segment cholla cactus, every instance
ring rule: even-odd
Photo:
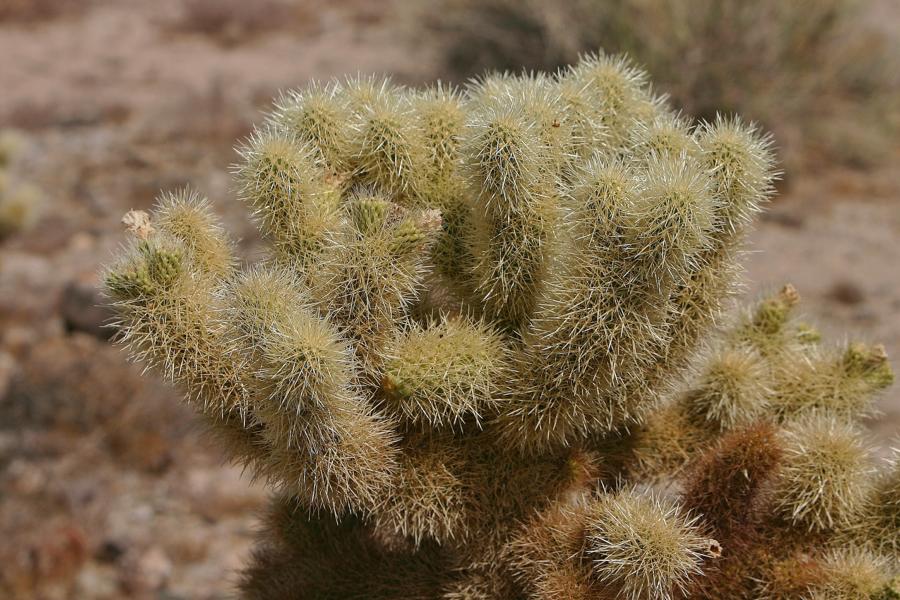
[[[153,214],[130,213],[133,240],[106,275],[106,289],[120,310],[121,338],[135,356],[181,386],[235,459],[278,490],[261,545],[241,584],[245,598],[633,599],[889,597],[897,567],[898,497],[896,464],[876,469],[857,426],[892,377],[882,348],[857,344],[832,349],[792,314],[800,295],[789,286],[728,322],[718,318],[732,290],[743,234],[772,192],[774,173],[768,137],[734,117],[693,126],[650,91],[645,74],[624,59],[596,54],[555,75],[490,75],[459,91],[440,86],[420,92],[368,77],[315,85],[283,97],[263,128],[240,147],[237,185],[272,249],[258,265],[241,268],[205,200],[188,191],[163,195]]]

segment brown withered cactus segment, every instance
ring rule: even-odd
[[[743,235],[772,193],[775,174],[769,137],[735,117],[693,124],[652,92],[645,73],[624,58],[598,54],[556,74],[488,75],[459,91],[442,85],[418,91],[366,76],[318,84],[283,95],[264,125],[240,146],[234,179],[271,250],[256,266],[241,266],[207,202],[191,190],[164,194],[152,213],[130,215],[131,241],[105,276],[107,292],[119,310],[120,339],[134,357],[180,386],[236,461],[278,490],[258,550],[240,585],[243,598],[625,599],[854,597],[858,590],[889,590],[897,566],[899,489],[896,464],[873,466],[858,424],[893,377],[882,348],[858,344],[830,347],[793,315],[800,297],[790,286],[729,320],[721,316],[734,287]]]

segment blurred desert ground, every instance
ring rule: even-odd
[[[0,598],[110,598],[208,599],[230,597],[233,574],[246,558],[264,491],[221,461],[173,390],[127,363],[122,352],[108,345],[107,312],[98,307],[97,273],[123,238],[120,219],[125,210],[150,208],[159,189],[191,185],[212,199],[248,258],[261,251],[244,207],[234,200],[227,175],[235,140],[247,134],[278,90],[347,73],[386,73],[403,83],[420,84],[446,74],[446,50],[437,34],[416,30],[425,3],[363,0],[258,0],[0,0],[0,129],[14,150],[5,176],[9,187],[30,190],[34,211],[0,242]],[[896,365],[900,347],[900,139],[879,145],[877,161],[816,158],[788,169],[781,192],[754,233],[747,249],[746,297],[792,282],[801,291],[805,315],[829,336],[883,342]],[[883,415],[871,423],[874,445],[887,448],[900,429],[900,385],[878,400]],[[867,19],[896,41],[900,26],[900,2],[878,0],[867,4]]]

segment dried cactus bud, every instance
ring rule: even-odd
[[[760,301],[731,334],[734,344],[746,344],[754,348],[766,357],[782,351],[794,340],[789,331],[790,318],[794,308],[800,302],[799,294],[793,286],[788,283],[778,294]]]
[[[783,419],[810,412],[824,413],[851,420],[857,420],[876,413],[873,402],[877,394],[893,382],[893,374],[883,348],[879,346],[871,347],[855,342],[839,353],[828,349],[810,349],[796,360],[787,355],[778,361],[772,404],[776,413]]]
[[[154,229],[151,224],[149,214],[145,211],[135,210],[131,210],[124,215],[121,221],[128,229],[132,233],[139,238],[145,240],[153,233]]]
[[[867,383],[874,389],[878,390],[891,386],[894,381],[894,376],[888,360],[887,354],[883,345],[868,346],[864,344],[856,343],[850,345],[845,352],[843,358],[843,364],[848,376],[861,379]]]

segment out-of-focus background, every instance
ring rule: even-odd
[[[96,289],[98,271],[123,238],[120,218],[126,210],[150,208],[158,191],[190,184],[211,198],[248,255],[259,247],[253,228],[228,184],[235,140],[248,134],[278,90],[302,85],[310,79],[377,71],[414,86],[436,79],[459,82],[488,69],[555,69],[589,50],[627,51],[650,71],[658,88],[689,114],[710,118],[718,110],[742,113],[775,133],[784,175],[778,196],[752,236],[747,254],[747,297],[793,282],[802,293],[806,315],[831,336],[883,342],[896,362],[900,350],[900,1],[888,0],[422,0],[0,0],[0,597],[15,599],[209,599],[230,597],[235,570],[245,560],[265,491],[240,476],[203,437],[177,392],[127,362],[123,352],[109,345],[108,314]],[[896,440],[900,423],[900,386],[879,399],[883,415],[871,424],[873,444],[884,448]]]

